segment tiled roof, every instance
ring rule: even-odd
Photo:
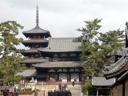
[[[124,64],[125,66],[126,62],[126,57],[122,56],[124,57],[121,57],[118,61],[113,64],[112,64],[109,66],[105,66],[105,71],[103,71],[107,74],[113,73],[114,72],[122,68]]]
[[[17,76],[28,77],[34,76],[36,74],[36,70],[34,69],[26,69],[28,70],[24,70],[23,72],[20,72],[16,74]]]
[[[67,68],[68,66],[68,68],[81,67],[83,66],[83,63],[78,61],[64,61],[58,62],[60,61],[56,62],[49,62],[38,64],[33,65],[34,67],[47,68]]]
[[[38,58],[27,58],[29,59],[25,59],[20,63],[26,63],[24,64],[29,63],[41,63],[45,61],[44,59]]]
[[[23,34],[28,33],[35,33],[33,34],[42,33],[46,33],[50,34],[49,31],[43,29],[38,26],[34,27],[33,29],[26,31],[23,32]]]
[[[37,53],[38,51],[39,50],[30,49],[28,50],[24,50],[20,53]]]
[[[48,40],[25,40],[21,43],[25,44],[23,43],[37,43],[48,42]]]
[[[124,56],[120,58],[116,63],[112,64],[110,65],[112,66],[105,67],[104,74],[106,78],[111,78],[116,76],[124,72],[128,69],[127,58],[128,57],[124,57]]]
[[[95,86],[112,86],[115,82],[115,78],[107,79],[104,77],[93,77],[92,80],[92,85]]]
[[[75,42],[74,39],[76,38],[50,38],[48,47],[40,51],[47,52],[68,52],[81,51],[80,45],[81,47],[81,42]]]

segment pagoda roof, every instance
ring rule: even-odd
[[[26,63],[24,64],[28,63],[30,64],[33,63],[41,63],[45,61],[44,59],[40,58],[27,58],[23,60],[22,59],[21,63]]]
[[[49,40],[49,44],[47,48],[45,48],[42,50],[39,51],[46,52],[76,52],[76,51],[80,52],[81,51],[81,47],[79,46],[81,46],[81,42],[75,42],[74,39],[76,38],[50,38]]]
[[[27,31],[23,31],[23,34],[49,34],[47,35],[51,36],[49,31],[47,30],[45,30],[39,27],[40,26],[35,26],[35,27]]]
[[[39,51],[36,49],[37,50],[33,49],[28,49],[30,50],[25,50],[20,53],[37,53]]]
[[[28,43],[39,43],[48,42],[48,40],[41,39],[43,40],[39,39],[34,39],[30,40],[25,40],[22,42],[23,44]]]
[[[39,64],[33,65],[34,67],[39,68],[70,68],[83,67],[83,63],[79,61],[60,61],[56,62],[47,62]]]
[[[22,72],[17,73],[16,75],[18,76],[27,77],[31,77],[35,75],[36,74],[36,70],[34,69],[27,69]]]

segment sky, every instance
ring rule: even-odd
[[[103,19],[102,20],[101,24],[102,26],[101,31],[105,32],[111,30],[117,29],[119,28],[122,30],[126,29],[125,28],[125,22],[128,21],[128,10],[127,12],[128,6],[128,0],[38,0],[39,10],[39,23],[40,27],[46,30],[49,30],[53,38],[54,37],[76,37],[81,35],[82,34],[76,30],[81,27],[84,26],[84,21],[92,20],[95,18]],[[22,31],[25,31],[33,28],[34,26],[35,28],[36,18],[36,0],[0,0],[0,22],[3,22],[9,20],[14,20],[24,26],[24,29],[20,30],[20,35],[23,39]]]

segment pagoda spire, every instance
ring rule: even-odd
[[[39,10],[38,6],[38,2],[37,0],[36,9],[36,26],[39,27]]]

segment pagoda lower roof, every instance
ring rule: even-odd
[[[51,36],[49,31],[47,30],[45,30],[41,28],[38,26],[34,27],[34,28],[27,31],[23,31],[24,36],[26,34],[49,34],[47,35]]]
[[[17,73],[16,76],[21,76],[25,78],[34,76],[36,74],[36,70],[34,69],[27,69],[22,72]]]
[[[26,63],[30,64],[33,63],[31,64],[36,63],[41,63],[45,61],[43,58],[28,58],[21,61],[21,63],[23,63],[28,64]]]
[[[37,39],[35,40],[25,40],[22,42],[23,44],[30,43],[41,43],[48,42],[48,40],[42,40],[38,39],[40,40]]]
[[[33,67],[40,68],[76,68],[77,66],[77,68],[82,67],[83,67],[83,63],[79,61],[59,61],[57,62],[47,62],[39,64],[33,65]]]
[[[25,50],[20,53],[37,53],[38,51],[38,49],[28,49],[30,50]]]
[[[81,52],[81,48],[80,45],[81,47],[81,42],[75,42],[74,39],[76,38],[50,38],[49,40],[49,44],[47,48],[45,48],[42,50],[39,51],[44,52]]]

